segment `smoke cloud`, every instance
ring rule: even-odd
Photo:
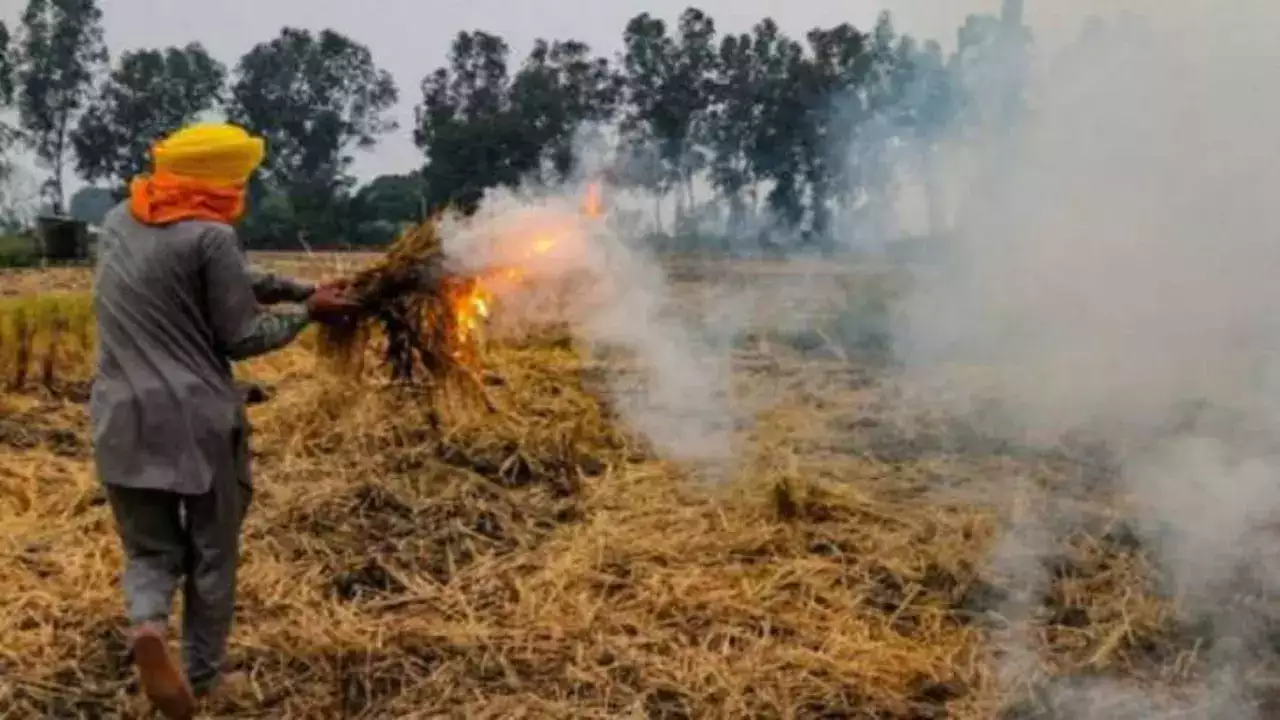
[[[504,319],[517,325],[536,326],[564,323],[589,352],[621,352],[627,359],[622,372],[611,368],[610,389],[614,406],[631,428],[648,438],[662,457],[721,469],[734,456],[732,442],[734,428],[728,351],[703,329],[698,317],[680,313],[661,265],[636,240],[610,223],[607,213],[596,214],[590,206],[599,187],[572,182],[551,192],[499,190],[489,193],[474,217],[448,219],[443,229],[447,254],[471,271],[499,272],[495,282],[502,285],[504,269],[513,269],[510,287],[497,289],[504,306]]]
[[[1280,98],[1267,90],[1280,64],[1274,29],[1280,26],[1280,5],[1263,0],[1223,3],[1178,0],[1158,3],[1120,3],[1098,24],[1058,7],[1037,17],[1038,3],[1028,7],[1033,33],[1063,36],[1063,24],[1092,29],[1052,54],[1041,53],[1026,87],[1027,111],[1013,125],[989,126],[949,147],[949,187],[966,187],[955,231],[935,264],[919,272],[896,325],[895,342],[908,374],[939,389],[933,401],[963,413],[979,401],[996,401],[1005,410],[999,430],[1046,447],[1085,427],[1121,452],[1123,483],[1146,539],[1155,547],[1188,611],[1212,614],[1220,637],[1255,638],[1262,633],[1221,609],[1242,589],[1273,590],[1280,535],[1265,526],[1280,511],[1279,400],[1275,391],[1280,347],[1280,257],[1273,198],[1280,185]],[[1222,643],[1212,659],[1217,671],[1204,696],[1174,707],[1100,683],[1064,691],[1063,700],[1077,717],[1250,717],[1239,672],[1273,651],[1248,643]],[[1042,581],[1038,564],[1021,562],[1011,571],[1027,587]],[[1192,404],[1210,410],[1171,433],[1171,417]],[[1052,18],[1053,28],[1036,28],[1037,18]]]
[[[1280,187],[1280,98],[1268,90],[1279,66],[1280,5],[1263,0],[1029,4],[1026,18],[1037,41],[1029,74],[1011,64],[968,76],[979,104],[1003,103],[1011,82],[1024,83],[1025,110],[1006,116],[999,107],[979,107],[979,124],[959,123],[940,149],[930,182],[945,190],[952,232],[935,240],[934,257],[914,270],[909,295],[898,305],[892,328],[894,350],[909,386],[902,403],[969,415],[982,429],[1048,448],[1081,431],[1103,439],[1119,454],[1121,496],[1171,580],[1186,615],[1208,615],[1217,635],[1207,684],[1192,699],[1159,697],[1109,681],[1074,682],[1058,688],[1059,708],[1073,718],[1251,717],[1246,669],[1271,656],[1259,617],[1224,610],[1239,593],[1265,594],[1280,587],[1280,535],[1266,526],[1280,511],[1280,396],[1275,392],[1280,374],[1280,253],[1271,195]],[[622,348],[635,362],[610,378],[615,404],[627,422],[671,460],[726,466],[736,454],[734,429],[756,410],[731,393],[730,347],[737,332],[761,322],[758,309],[780,304],[766,289],[723,287],[697,314],[681,313],[663,268],[632,228],[582,211],[588,185],[579,181],[560,188],[490,192],[476,217],[446,221],[447,253],[472,270],[517,266],[529,287],[507,297],[509,311],[531,323],[563,322],[592,349]],[[1013,684],[1036,665],[1033,646],[1015,625],[1030,619],[1047,581],[1042,562],[1060,529],[1076,520],[1050,497],[1048,511],[1016,498],[1024,482],[1008,477],[1013,503],[1008,534],[991,559],[991,572],[1009,578],[1011,628],[994,639],[1006,652],[1002,678]],[[832,300],[830,287],[802,282],[790,302]],[[926,203],[905,203],[897,228],[919,228]],[[868,238],[846,237],[844,248],[866,248]],[[895,169],[904,177],[920,176],[914,165]],[[908,151],[898,163],[920,162]]]

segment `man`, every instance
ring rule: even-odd
[[[263,141],[231,125],[198,125],[179,131],[153,147],[154,172],[131,182],[129,199],[109,213],[102,226],[94,289],[100,353],[91,401],[95,462],[106,491],[127,558],[123,581],[134,658],[145,694],[168,718],[188,718],[219,679],[234,608],[240,529],[252,495],[248,450],[248,427],[242,396],[233,379],[231,363],[288,345],[312,320],[329,321],[354,309],[338,286],[313,287],[250,270],[232,225],[244,212],[246,183],[263,158]],[[184,575],[183,676],[166,649],[165,637],[173,595]],[[262,311],[260,304],[305,303],[305,308],[274,313]]]

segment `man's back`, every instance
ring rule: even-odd
[[[229,453],[228,441],[234,429],[241,424],[241,407],[233,384],[229,363],[219,347],[212,321],[204,272],[205,250],[211,236],[224,240],[232,230],[224,225],[202,221],[184,221],[165,226],[150,226],[137,222],[124,204],[109,212],[101,231],[95,282],[95,310],[98,324],[99,358],[91,405],[100,471],[105,481],[118,485],[196,493],[206,491],[219,456]]]

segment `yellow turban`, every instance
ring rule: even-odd
[[[265,145],[262,138],[252,136],[240,127],[229,124],[195,124],[179,130],[155,144],[151,151],[156,174],[169,174],[201,180],[218,185],[243,185],[261,163],[265,154]]]

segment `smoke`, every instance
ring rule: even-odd
[[[663,457],[723,471],[734,454],[732,442],[735,422],[730,389],[729,352],[692,317],[680,313],[661,265],[632,237],[610,224],[607,214],[594,214],[590,205],[600,186],[577,182],[550,189],[490,191],[473,217],[447,219],[443,229],[446,253],[470,271],[497,274],[490,283],[503,305],[503,320],[522,327],[542,327],[563,322],[590,353],[606,352],[625,355],[625,362],[608,364],[611,401],[628,425],[648,439]]]
[[[1122,453],[1122,480],[1147,541],[1156,549],[1187,611],[1211,613],[1221,636],[1257,638],[1263,630],[1222,610],[1247,581],[1254,591],[1276,587],[1272,561],[1280,549],[1280,537],[1262,526],[1280,510],[1279,459],[1274,438],[1280,437],[1280,401],[1274,391],[1280,355],[1280,284],[1274,194],[1280,187],[1280,99],[1268,89],[1280,64],[1274,29],[1280,25],[1280,6],[1268,0],[1176,1],[1125,5],[1099,25],[1052,55],[1041,54],[1026,87],[1027,110],[1016,123],[992,126],[955,143],[950,186],[969,184],[957,229],[936,265],[919,274],[896,326],[895,344],[910,376],[937,384],[936,402],[964,412],[977,401],[998,401],[1021,440],[1051,446],[1076,429],[1090,428]],[[1249,717],[1239,670],[1271,653],[1249,643],[1220,645],[1207,695],[1178,708],[1100,683],[1063,691],[1063,700],[1075,717],[1230,717]],[[1230,414],[1231,420],[1201,421],[1169,433],[1170,417],[1189,402]],[[1057,5],[1054,26],[1041,33],[1033,5],[1028,18],[1037,36],[1062,32],[1061,23],[1086,24]],[[1027,587],[1043,581],[1037,563],[1018,563],[1012,572]],[[981,387],[957,369],[982,367]]]
[[[1280,265],[1269,196],[1280,184],[1280,134],[1274,129],[1280,102],[1267,88],[1279,64],[1272,29],[1280,25],[1280,7],[1260,0],[1215,4],[1200,0],[1101,6],[1103,24],[1086,24],[1083,11],[1033,6],[1028,14],[1034,37],[1071,37],[1048,53],[1042,44],[1030,73],[992,53],[981,60],[998,65],[968,76],[981,111],[954,127],[928,180],[945,188],[955,223],[929,267],[919,268],[893,326],[893,345],[907,379],[937,390],[903,397],[971,415],[984,429],[1050,448],[1081,429],[1104,439],[1120,455],[1120,488],[1145,540],[1172,579],[1170,589],[1188,616],[1207,614],[1217,635],[1204,692],[1181,702],[1106,681],[1068,683],[1057,690],[1058,708],[1073,717],[1250,717],[1246,670],[1273,654],[1262,643],[1265,618],[1236,611],[1235,596],[1270,592],[1280,581],[1269,569],[1280,552],[1280,538],[1264,525],[1279,510],[1280,404],[1273,391],[1280,374],[1280,285],[1273,278]],[[725,466],[735,457],[734,428],[753,411],[730,392],[730,339],[773,299],[767,289],[716,287],[719,296],[693,316],[680,312],[673,285],[634,231],[582,212],[587,183],[581,179],[560,187],[491,192],[474,218],[450,220],[445,233],[449,254],[474,270],[516,267],[532,289],[503,296],[509,311],[531,323],[564,322],[594,350],[622,348],[633,360],[628,371],[611,371],[610,388],[623,418],[672,460]],[[1049,580],[1043,562],[1063,528],[1080,519],[1050,497],[1045,508],[1021,497],[990,567],[1016,589],[1005,614],[1014,622],[1000,637],[1006,683],[1034,671],[1036,650],[1024,631]],[[830,300],[829,288],[796,282],[801,300]],[[1024,83],[1025,108],[1009,104],[1011,83]],[[1173,422],[1188,407],[1203,408],[1187,422]],[[898,227],[919,225],[919,206],[913,218],[899,218]],[[907,151],[891,162],[919,162]],[[1009,477],[1011,491],[1027,484]]]

